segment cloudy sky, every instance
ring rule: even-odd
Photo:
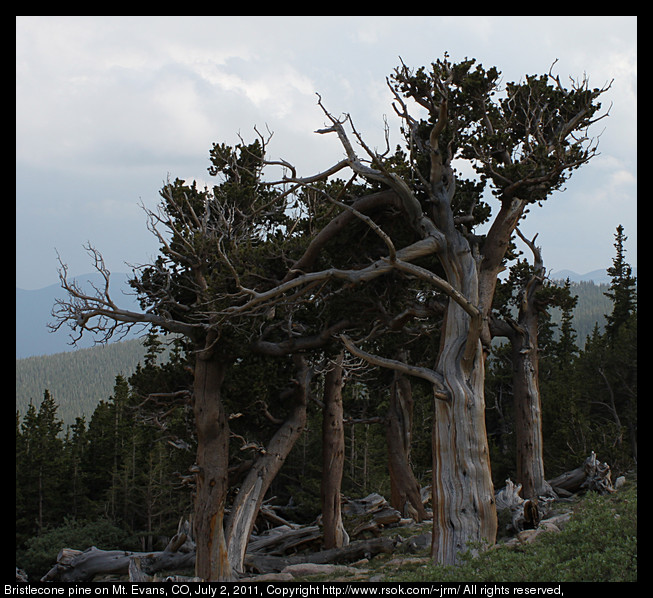
[[[611,266],[615,228],[622,223],[628,236],[627,260],[637,265],[636,240],[636,17],[610,16],[446,16],[373,16],[51,17],[16,17],[16,286],[34,290],[57,282],[57,250],[74,276],[92,271],[92,265],[82,246],[89,240],[103,255],[112,272],[130,271],[126,265],[149,262],[158,251],[140,204],[154,208],[166,177],[207,180],[208,152],[213,142],[237,143],[239,134],[251,141],[254,127],[274,131],[268,155],[295,163],[301,176],[325,170],[343,156],[335,136],[313,133],[325,124],[315,93],[334,114],[349,112],[370,146],[382,147],[384,117],[396,125],[385,80],[402,58],[408,66],[428,65],[447,51],[454,62],[473,56],[486,67],[497,66],[506,82],[549,71],[552,62],[562,82],[587,75],[593,88],[615,79],[603,105],[611,104],[610,117],[597,123],[594,135],[600,135],[600,156],[573,175],[565,190],[531,212],[522,229],[530,238],[537,232],[546,266],[553,271],[567,268],[582,273]]]

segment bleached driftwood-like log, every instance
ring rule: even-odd
[[[293,529],[300,527],[298,524],[289,521],[283,517],[282,517],[276,512],[275,507],[265,503],[263,503],[259,510],[259,518],[263,519],[272,524],[278,526],[285,525]]]
[[[342,514],[345,521],[345,526],[351,538],[355,538],[365,532],[370,532],[377,535],[383,527],[400,522],[402,513],[391,507],[384,497],[376,493],[373,493],[363,498],[355,500],[348,500],[343,501]]]
[[[582,490],[588,490],[595,491],[601,494],[611,493],[615,491],[612,483],[610,466],[606,463],[602,463],[598,460],[594,450],[590,455],[582,466],[561,475],[549,481],[550,486],[560,495],[569,495]]]
[[[348,515],[359,515],[368,513],[372,513],[388,505],[386,499],[378,493],[373,493],[361,499],[343,499],[343,507],[342,505],[343,514]]]
[[[113,574],[128,576],[131,566],[132,573],[144,574],[150,575],[163,570],[176,570],[193,569],[195,561],[195,552],[186,553],[165,551],[146,553],[115,550],[109,551],[92,547],[84,551],[80,552],[71,558],[67,558],[64,553],[70,554],[70,549],[64,549],[57,558],[57,563],[40,581],[86,582],[93,580],[95,576]],[[139,560],[134,565],[130,565],[134,559]]]
[[[612,482],[610,466],[606,463],[602,463],[598,460],[594,450],[582,465],[547,482],[554,494],[561,497],[567,497],[577,492],[587,490],[595,491],[601,494],[615,492]],[[520,495],[522,485],[516,485],[508,478],[505,487],[498,492],[495,497],[496,505],[498,511],[509,509],[511,513],[512,525],[515,531],[521,531],[525,529],[537,527],[548,502],[556,497],[542,496],[538,499],[524,500]]]
[[[506,481],[506,486],[497,493],[495,499],[497,511],[509,509],[511,514],[512,527],[518,532],[527,529],[533,529],[537,527],[541,518],[538,500],[534,499],[524,500],[519,494],[522,484],[515,485],[509,477]]]
[[[151,576],[147,574],[141,569],[140,558],[135,557],[130,560],[128,569],[130,582],[166,582],[170,581],[175,582],[191,582],[204,581],[198,577],[192,577],[177,575],[167,575],[163,577],[160,577],[156,575]]]
[[[250,553],[246,554],[245,563],[246,568],[256,573],[266,573],[279,572],[287,566],[300,563],[312,563],[319,564],[352,562],[365,557],[369,558],[380,553],[391,553],[394,549],[394,541],[390,538],[372,538],[374,539],[356,541],[352,542],[346,547],[330,549],[317,552],[287,556],[271,556],[258,553],[254,554]]]
[[[316,525],[299,527],[297,526],[291,527],[287,525],[281,525],[259,536],[252,536],[247,548],[247,553],[263,553],[276,556],[283,555],[289,551],[294,551],[303,546],[310,543],[321,539],[322,535],[320,528]]]
[[[147,552],[135,552],[115,550],[101,550],[94,546],[82,551],[66,548],[60,551],[56,564],[40,581],[52,581],[79,582],[92,581],[95,576],[115,574],[129,576],[131,581],[142,581],[157,572],[182,570],[194,567],[195,557],[195,545],[191,537],[189,521],[181,520],[176,533],[163,551]]]

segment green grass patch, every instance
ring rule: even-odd
[[[477,558],[467,553],[461,565],[454,567],[427,565],[406,566],[396,573],[387,572],[383,581],[403,581],[408,582],[431,581],[534,582],[637,581],[637,485],[628,485],[609,497],[589,494],[575,507],[573,516],[560,533],[545,533],[540,535],[535,542],[514,547],[503,547],[483,552]]]

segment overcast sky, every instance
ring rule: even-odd
[[[600,155],[574,174],[565,189],[532,211],[522,229],[529,238],[538,232],[546,267],[553,271],[567,268],[582,273],[611,266],[615,228],[622,223],[628,236],[626,260],[636,267],[636,82],[637,60],[636,17],[620,16],[454,16],[118,17],[17,17],[16,88],[16,286],[32,290],[58,282],[56,249],[75,275],[91,272],[92,265],[82,246],[89,241],[102,253],[111,271],[129,272],[127,265],[149,262],[158,252],[140,204],[155,207],[165,177],[207,180],[208,153],[213,142],[237,143],[239,133],[247,142],[254,137],[253,126],[274,131],[268,156],[296,163],[300,177],[322,171],[343,157],[336,136],[313,133],[325,124],[315,93],[334,114],[349,112],[370,146],[382,147],[384,115],[394,125],[391,97],[384,80],[402,60],[411,67],[426,65],[448,52],[454,62],[471,56],[487,67],[497,66],[505,82],[520,80],[526,74],[545,74],[556,59],[555,71],[563,82],[587,75],[593,88],[615,79],[603,105],[612,104],[609,117],[596,125],[595,135],[600,134]]]

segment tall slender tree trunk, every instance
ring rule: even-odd
[[[526,240],[517,228],[517,233],[532,250],[534,258],[534,270],[532,276],[520,291],[520,300],[518,308],[517,320],[498,320],[491,318],[493,331],[498,336],[505,336],[511,343],[516,446],[516,458],[517,482],[522,485],[521,494],[524,499],[528,499],[549,494],[553,491],[545,478],[543,455],[542,416],[539,383],[539,359],[538,336],[539,307],[536,298],[536,293],[543,287],[544,269],[541,252],[532,241]]]
[[[334,367],[327,372],[325,379],[322,436],[322,471],[321,492],[323,535],[325,549],[341,547],[348,543],[348,537],[342,521],[341,508],[341,487],[344,464],[345,446],[343,416],[342,391],[343,383],[343,353],[341,352],[336,359]]]
[[[232,568],[229,562],[224,530],[224,518],[228,486],[228,460],[229,426],[221,398],[221,390],[228,364],[212,352],[199,351],[196,358],[194,384],[194,408],[197,436],[197,464],[199,471],[196,477],[196,488],[194,512],[194,531],[196,546],[196,575],[206,581],[230,581],[233,576]],[[211,341],[207,339],[207,347]]]
[[[517,480],[522,486],[521,494],[524,499],[534,498],[549,493],[551,489],[545,479],[543,459],[542,417],[539,387],[537,331],[537,317],[521,320],[521,333],[514,333],[512,343],[513,384],[516,442]]]
[[[266,492],[305,428],[307,416],[307,402],[311,373],[310,369],[301,356],[295,356],[294,360],[297,368],[297,374],[292,391],[288,394],[288,398],[293,401],[293,407],[289,416],[272,437],[266,448],[265,454],[260,454],[241,485],[233,504],[226,528],[229,562],[234,571],[243,572],[246,550],[255,522]]]
[[[390,502],[392,506],[405,516],[409,516],[419,523],[428,517],[421,499],[420,487],[413,473],[410,463],[410,456],[412,436],[413,408],[412,388],[409,379],[399,372],[395,371],[390,393],[390,403],[388,411],[386,432],[391,491]],[[401,353],[398,357],[401,362],[406,360],[406,356]]]
[[[445,317],[436,369],[442,376],[451,399],[447,401],[435,399],[433,431],[433,528],[432,555],[435,562],[446,565],[458,563],[460,552],[465,551],[469,544],[478,542],[493,545],[496,539],[497,519],[485,421],[484,379],[484,357],[480,339],[480,322],[475,320],[457,303],[450,299]],[[443,263],[447,272],[447,280],[474,305],[478,305],[478,273],[475,261],[468,246],[459,244],[452,247]]]

